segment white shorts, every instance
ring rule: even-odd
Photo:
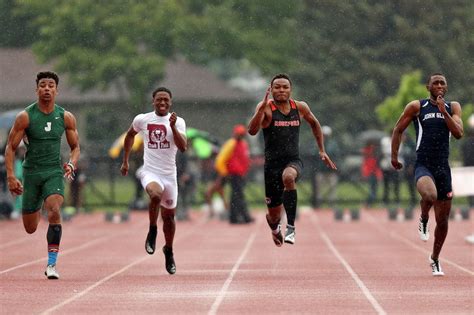
[[[163,190],[162,197],[160,205],[166,208],[171,209],[176,208],[177,204],[178,190],[177,179],[177,175],[161,175],[157,174],[141,169],[140,172],[137,172],[137,176],[140,180],[143,188],[146,190],[147,185],[153,182],[157,183]]]

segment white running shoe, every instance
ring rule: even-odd
[[[427,221],[425,225],[421,220],[421,218],[420,218],[418,230],[419,235],[420,239],[426,242],[427,241],[428,241],[430,235],[429,232],[428,222]]]
[[[432,269],[432,275],[435,276],[444,276],[444,272],[442,270],[439,260],[433,260],[431,257],[431,253],[429,257],[429,262]]]
[[[59,279],[59,275],[57,271],[56,270],[54,263],[53,265],[48,265],[45,271],[45,274],[48,279]]]
[[[290,225],[287,225],[287,227],[285,235],[284,242],[290,244],[294,244],[295,242],[295,227]]]

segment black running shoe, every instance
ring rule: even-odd
[[[163,252],[165,256],[165,263],[166,269],[169,274],[175,274],[176,272],[176,267],[174,259],[173,254],[172,248],[168,248],[167,246],[163,246]]]
[[[146,238],[145,247],[146,252],[151,255],[154,254],[155,250],[156,239],[157,233],[156,231],[149,231]]]

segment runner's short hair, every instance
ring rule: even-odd
[[[288,80],[290,84],[291,87],[292,83],[288,75],[283,73],[281,73],[276,75],[272,78],[271,83],[272,86],[273,84],[273,82],[277,79],[283,78],[284,79]]]
[[[172,98],[172,94],[170,90],[168,88],[164,87],[159,87],[157,88],[153,91],[152,96],[154,98],[156,94],[156,93],[161,92],[165,92],[169,94],[170,98]]]
[[[38,85],[40,80],[45,78],[52,79],[55,81],[57,87],[59,83],[59,79],[58,75],[54,72],[50,71],[42,71],[37,74],[36,80],[36,84]]]
[[[439,72],[435,72],[435,73],[430,74],[428,78],[427,79],[426,84],[429,85],[430,83],[430,81],[432,77],[437,75],[442,76],[446,78],[444,74]]]

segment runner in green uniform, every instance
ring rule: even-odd
[[[17,195],[23,194],[22,211],[23,224],[27,233],[31,234],[35,232],[40,220],[40,211],[42,207],[47,211],[49,224],[47,235],[48,249],[48,262],[45,274],[48,279],[58,279],[59,277],[55,267],[62,233],[60,210],[64,200],[64,186],[63,177],[72,179],[74,175],[74,170],[80,154],[79,139],[76,127],[75,117],[69,112],[55,104],[55,98],[58,92],[58,85],[59,79],[56,73],[50,71],[37,73],[36,84],[37,101],[18,114],[9,135],[5,155],[8,185],[10,192]],[[24,177],[23,184],[15,177],[14,168],[14,156],[22,139],[25,143],[27,149],[23,165]],[[69,161],[61,166],[60,148],[61,138],[64,132],[71,150]]]

